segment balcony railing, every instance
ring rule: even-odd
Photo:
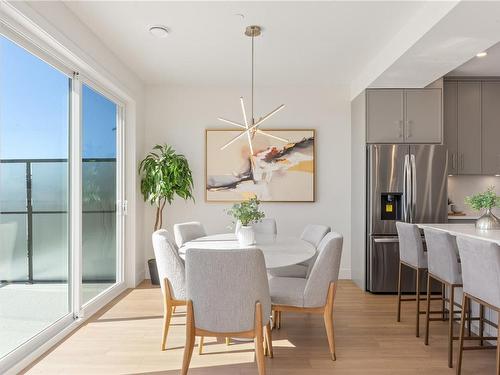
[[[33,283],[50,282],[67,282],[69,270],[69,197],[69,168],[67,159],[0,159],[0,282],[26,282]],[[116,158],[84,158],[82,162],[83,238],[83,282],[114,282],[116,253],[115,239],[116,225]],[[6,233],[2,233],[2,226],[12,223],[10,233],[15,233],[14,241],[9,241]]]

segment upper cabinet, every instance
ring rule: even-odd
[[[500,174],[500,82],[483,82],[482,87],[482,148],[481,152],[482,160],[482,174]]]
[[[446,81],[444,85],[444,143],[448,146],[449,162],[449,174],[477,175],[481,174],[488,175],[500,174],[500,112],[500,82],[488,81],[456,80],[458,81]]]
[[[430,89],[373,89],[367,90],[367,143],[442,143],[442,94],[439,88]]]

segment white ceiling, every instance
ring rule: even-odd
[[[208,85],[236,85],[247,84],[250,80],[250,39],[242,34],[246,25],[253,24],[261,25],[264,29],[263,35],[256,39],[256,85],[266,86],[281,85],[318,85],[349,84],[365,66],[423,6],[425,2],[200,2],[125,2],[69,1],[65,3],[107,46],[119,58],[147,84]],[[148,34],[148,26],[153,24],[165,24],[172,32],[165,39],[157,39]],[[237,13],[246,15],[243,20]]]
[[[495,76],[500,76],[500,43],[498,43],[486,50],[488,55],[482,58],[474,57],[465,63],[446,75],[450,76],[486,76],[490,77]]]

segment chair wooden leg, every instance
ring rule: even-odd
[[[453,334],[454,312],[453,314],[454,306],[454,289],[453,285],[450,285],[449,290],[450,288],[449,297],[449,303],[448,326],[448,367],[451,368],[453,367]]]
[[[468,299],[464,292],[462,299],[461,321],[460,324],[459,345],[458,353],[457,368],[456,373],[459,375],[461,374],[461,370],[463,351],[464,332],[465,328],[465,316],[466,312],[468,309]]]
[[[269,322],[266,326],[265,330],[267,352],[270,358],[273,358],[273,354],[272,335],[271,326]]]
[[[445,283],[441,283],[442,288],[441,292],[442,302],[442,318],[444,322],[446,320],[445,303],[446,288]]]
[[[479,313],[480,317],[479,324],[479,335],[481,338],[484,337],[484,307],[481,303],[480,305],[480,309]],[[482,338],[480,341],[480,346],[484,346],[484,341]]]
[[[173,313],[171,304],[167,302],[165,304],[164,310],[163,327],[162,336],[161,349],[162,351],[166,350],[166,342],[170,323],[172,314]]]
[[[259,375],[265,375],[265,363],[264,354],[263,337],[262,314],[262,307],[260,303],[256,303],[255,322],[255,340],[254,338],[255,344],[255,351],[258,370]]]
[[[418,267],[416,270],[416,337],[419,337],[420,315],[420,271]]]
[[[467,318],[468,336],[471,337],[472,335],[472,304],[469,300],[467,313]]]
[[[176,307],[178,306],[173,306],[173,308],[172,313],[175,314],[176,312]]]
[[[188,300],[187,303],[186,326],[186,342],[184,352],[182,368],[181,375],[187,375],[195,343],[195,332],[193,310],[192,301]]]
[[[276,328],[276,311],[273,309],[271,313],[271,319],[272,323],[271,328],[274,329]]]
[[[499,375],[500,375],[500,311],[497,311],[498,316],[497,327],[497,340],[496,359],[496,374]]]
[[[402,272],[402,264],[403,263],[399,262],[398,285],[398,294],[397,313],[397,322],[400,322],[401,308],[401,290]]]
[[[335,284],[331,284],[330,287],[327,298],[327,302],[325,306],[324,313],[323,312],[324,322],[325,326],[332,360],[334,361],[336,360],[335,345],[334,331],[333,314],[333,305],[335,293]]]
[[[427,285],[426,306],[426,322],[425,337],[424,344],[428,346],[429,340],[429,320],[430,316],[431,288],[430,286],[431,282],[431,278],[430,274],[428,274],[427,281]],[[443,310],[444,312],[444,307]]]
[[[202,355],[203,353],[204,337],[205,336],[201,336],[200,338],[199,345],[199,355]]]

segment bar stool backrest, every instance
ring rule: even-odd
[[[428,269],[430,273],[451,284],[462,284],[462,279],[460,269],[458,248],[457,246],[455,237],[446,232],[432,229],[425,228],[424,231],[427,248],[428,265]]]
[[[465,293],[477,298],[496,308],[500,308],[500,246],[492,242],[462,237],[458,236],[457,241],[462,267],[463,289]]]
[[[399,240],[400,260],[414,267],[423,268],[427,268],[427,260],[426,255],[424,252],[423,244],[420,231],[417,225],[401,222],[397,222],[396,224]]]

